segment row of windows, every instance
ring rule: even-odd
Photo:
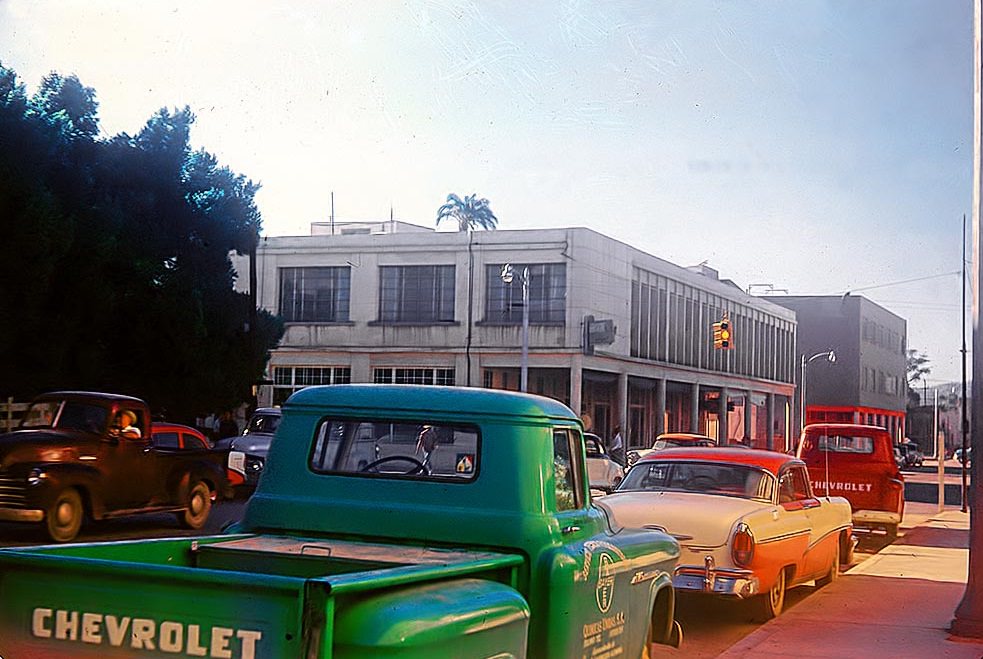
[[[889,351],[899,354],[905,354],[906,349],[904,336],[872,320],[866,319],[862,319],[862,338],[864,342],[877,346]]]
[[[273,372],[273,405],[281,405],[295,392],[307,386],[335,384],[347,384],[351,382],[351,369],[347,367],[274,367]]]
[[[455,321],[455,302],[456,268],[452,265],[415,265],[411,266],[381,266],[378,299],[378,321],[388,323],[445,323]],[[486,297],[485,322],[495,324],[517,324],[522,322],[523,304],[523,287],[527,288],[530,322],[534,324],[564,324],[566,308],[566,271],[564,263],[519,265],[515,267],[516,275],[509,284],[500,277],[503,264],[487,265],[485,273]],[[280,268],[279,315],[287,322],[348,322],[350,318],[351,266],[327,266],[320,267]]]
[[[793,323],[705,291],[641,269],[636,268],[631,291],[631,356],[643,359],[787,382],[792,382],[794,375],[795,330]],[[726,313],[730,319],[734,346],[733,350],[720,350],[713,347],[713,323],[722,319]]]
[[[295,392],[308,386],[339,384],[351,384],[351,369],[347,367],[297,367],[285,366],[273,368],[273,405],[281,405]],[[455,382],[455,372],[453,368],[426,368],[378,368],[374,370],[373,382],[379,384],[417,384],[454,386]]]
[[[873,368],[868,367],[864,367],[861,385],[861,389],[868,392],[885,394],[897,396],[901,395],[902,389],[901,378],[897,376],[893,376]]]

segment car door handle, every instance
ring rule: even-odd
[[[560,531],[564,534],[568,534],[578,532],[582,529],[578,526],[574,525],[570,525],[565,527]]]

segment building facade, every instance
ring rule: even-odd
[[[799,362],[805,357],[833,350],[837,356],[834,364],[820,360],[811,362],[806,368],[806,423],[825,421],[830,422],[862,423],[886,427],[899,442],[905,435],[906,385],[906,320],[862,296],[848,294],[841,296],[767,296],[769,300],[794,310],[798,318]]]
[[[397,223],[315,226],[311,236],[262,238],[257,251],[257,298],[259,306],[284,318],[287,333],[269,361],[272,386],[262,388],[260,404],[278,404],[302,386],[355,382],[424,383],[519,389],[522,362],[524,290],[528,300],[528,390],[566,402],[597,433],[608,439],[620,425],[629,447],[649,446],[662,431],[690,431],[785,450],[791,428],[795,370],[796,322],[794,312],[763,299],[751,297],[707,268],[685,269],[585,228],[475,232],[439,232]],[[727,314],[733,327],[735,348],[726,351],[713,348],[712,323]],[[245,288],[249,279],[247,258],[237,257],[238,286]],[[502,277],[504,265],[512,265],[512,277]]]

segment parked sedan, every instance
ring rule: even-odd
[[[814,580],[819,587],[837,579],[840,566],[852,562],[854,543],[849,502],[840,497],[815,497],[804,462],[786,454],[752,449],[708,448],[672,448],[652,453],[633,466],[615,493],[599,500],[617,526],[658,528],[672,534],[681,544],[681,556],[672,582],[677,591],[745,599],[755,620],[767,620],[782,612],[786,589]]]
[[[608,493],[615,488],[624,478],[624,468],[611,458],[599,436],[586,432],[584,436],[590,488]]]
[[[635,449],[629,452],[627,458],[629,464],[633,464],[641,458],[646,456],[656,451],[668,448],[683,447],[712,447],[717,446],[717,440],[706,435],[691,433],[674,432],[672,433],[665,433],[658,435],[651,448],[647,449]]]

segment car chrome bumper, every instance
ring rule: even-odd
[[[41,522],[44,518],[44,512],[40,510],[0,508],[0,521],[27,522]]]
[[[678,566],[675,571],[673,579],[673,588],[679,591],[698,592],[742,598],[751,597],[759,592],[759,583],[757,578],[751,570],[735,568],[716,568],[712,556],[706,556],[703,566],[688,565]]]
[[[888,524],[892,525],[899,524],[902,518],[901,514],[895,512],[872,510],[859,510],[854,512],[852,518],[855,532],[865,532],[863,527],[867,527],[871,525],[883,525]]]

